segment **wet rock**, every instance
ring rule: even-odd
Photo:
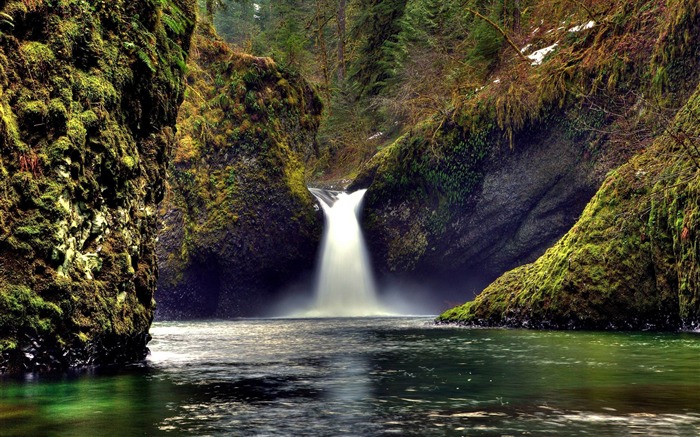
[[[157,316],[163,318],[237,317],[263,314],[279,290],[313,268],[322,224],[320,213],[314,209],[315,202],[305,185],[305,161],[316,152],[315,136],[321,114],[321,103],[314,91],[301,77],[285,71],[269,59],[257,58],[235,52],[213,34],[211,29],[202,26],[194,44],[198,55],[192,59],[188,80],[196,90],[180,109],[178,137],[169,179],[171,190],[161,214],[163,226],[159,234],[158,252],[160,271],[156,299],[158,303]],[[214,82],[220,76],[231,85],[223,95]],[[201,119],[217,120],[203,135]],[[219,102],[213,106],[208,103],[215,98]]]
[[[141,212],[140,205],[154,210],[162,197],[167,153],[178,108],[184,92],[181,67],[187,54],[194,21],[195,2],[188,0],[156,2],[0,2],[3,21],[13,27],[1,29],[0,48],[0,371],[26,371],[58,369],[86,364],[123,363],[145,356],[147,333],[155,311],[151,300],[155,289],[155,216]]]

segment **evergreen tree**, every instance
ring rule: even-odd
[[[269,19],[268,6],[271,0],[259,0],[255,2],[251,0],[223,0],[225,8],[218,10],[214,17],[214,24],[219,35],[229,42],[241,49],[247,51],[252,51],[253,42],[261,33],[265,23]]]
[[[206,18],[209,23],[213,23],[213,19],[216,12],[220,10],[225,8],[225,4],[223,0],[204,0],[204,9]]]
[[[358,97],[378,95],[394,75],[402,48],[398,36],[401,31],[401,21],[406,8],[407,0],[359,0],[359,5],[362,12],[355,23],[352,36],[359,41],[359,49],[357,57],[352,61],[351,72],[351,78],[357,92]]]

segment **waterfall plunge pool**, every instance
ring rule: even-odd
[[[504,435],[693,436],[700,435],[700,334],[557,332],[493,329],[468,329],[433,325],[431,318],[342,318],[334,319],[276,319],[156,323],[152,330],[151,354],[144,364],[112,373],[104,371],[55,376],[27,376],[24,380],[0,379],[0,435],[23,436],[250,435],[290,436],[441,435],[498,436]]]

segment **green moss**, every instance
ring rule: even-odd
[[[44,101],[37,100],[32,101],[28,101],[21,104],[18,112],[21,120],[27,126],[31,126],[43,123],[48,114],[48,108]]]
[[[474,301],[448,311],[439,317],[438,321],[485,325],[502,325],[536,327],[614,329],[676,329],[700,326],[700,269],[696,225],[700,204],[700,169],[689,157],[695,150],[679,143],[676,136],[663,134],[655,141],[654,145],[611,174],[586,208],[578,222],[560,241],[533,264],[523,266],[505,274],[484,290]],[[696,123],[700,99],[700,87],[671,124],[670,131],[682,132],[685,137],[697,138],[700,129]]]
[[[0,334],[0,352],[9,349],[15,349],[18,345],[19,337],[24,334],[35,335],[47,335],[59,324],[59,320],[63,313],[61,309],[53,303],[46,301],[41,297],[32,292],[30,288],[25,286],[0,283]]]
[[[28,66],[31,74],[37,75],[46,73],[51,64],[55,61],[55,56],[52,50],[44,43],[36,41],[30,41],[22,44],[19,49],[21,56]]]
[[[106,3],[63,0],[53,2],[15,1],[2,5],[2,13],[11,17],[15,31],[1,35],[0,54],[0,224],[4,231],[0,237],[0,334],[0,371],[44,370],[91,362],[123,362],[141,358],[145,352],[146,333],[153,315],[155,221],[147,218],[156,205],[162,190],[166,147],[183,89],[179,67],[186,55],[192,26],[186,23],[176,32],[161,17],[172,16],[175,3],[143,1]],[[123,45],[131,39],[147,44],[157,62],[147,75],[135,62],[135,54]],[[187,21],[194,17],[194,1],[186,0],[175,2]],[[16,352],[34,343],[40,351],[32,357]]]
[[[177,140],[171,174],[168,210],[181,211],[167,218],[182,217],[182,223],[167,225],[162,240],[176,243],[161,255],[166,261],[161,266],[161,305],[166,306],[181,293],[172,290],[188,280],[190,269],[196,269],[203,259],[217,259],[217,274],[241,277],[241,286],[260,287],[283,278],[292,265],[308,262],[313,256],[320,218],[313,207],[313,198],[306,187],[305,161],[315,153],[314,137],[320,118],[320,109],[311,98],[315,93],[303,79],[281,71],[272,61],[238,53],[201,27],[194,44],[197,55],[188,66],[189,89],[179,115]],[[299,96],[294,100],[287,100],[290,95]],[[281,251],[280,243],[289,248]]]
[[[98,127],[100,121],[98,117],[94,111],[89,109],[89,110],[82,112],[79,117],[80,118],[80,122],[84,125],[86,129],[90,129]]]
[[[422,258],[424,262],[415,264],[417,268],[429,268],[437,263],[452,264],[442,253],[453,253],[461,233],[478,234],[478,224],[468,225],[470,201],[480,202],[479,191],[484,170],[497,177],[503,155],[527,153],[537,149],[536,138],[554,137],[562,132],[570,145],[581,144],[581,161],[576,167],[591,167],[591,180],[599,178],[597,171],[625,160],[630,147],[639,147],[640,138],[630,139],[649,129],[648,117],[642,97],[664,94],[663,104],[688,95],[683,87],[694,87],[697,81],[697,50],[689,42],[697,39],[698,6],[692,2],[674,1],[666,6],[643,0],[617,3],[599,11],[595,27],[585,32],[571,33],[563,23],[580,21],[585,13],[568,1],[530,3],[521,31],[513,30],[513,36],[532,43],[534,49],[558,44],[557,51],[537,66],[518,61],[509,47],[497,44],[491,47],[495,51],[484,63],[499,61],[486,68],[474,64],[454,82],[454,97],[436,113],[408,129],[406,133],[370,160],[357,177],[354,187],[369,187],[365,203],[367,231],[373,241],[377,261],[386,269],[412,269],[413,259]],[[412,230],[427,237],[427,247],[448,248],[431,256],[403,236]],[[454,261],[454,268],[466,266],[470,261]],[[591,267],[591,276],[597,280],[600,272]],[[552,31],[531,33],[535,27]]]
[[[2,135],[0,140],[4,143],[5,147],[12,148],[17,147],[21,142],[19,132],[14,114],[5,101],[0,100],[0,132]]]
[[[58,129],[65,129],[68,118],[68,112],[65,105],[62,100],[57,98],[50,101],[48,107],[48,114],[51,120],[53,126]]]
[[[82,122],[77,118],[71,118],[67,123],[67,135],[76,147],[83,147],[86,143],[87,132]]]
[[[137,158],[136,158],[132,156],[126,156],[122,157],[121,162],[127,170],[131,171],[132,170],[136,167],[138,163]]]
[[[96,105],[103,104],[108,106],[112,106],[116,104],[118,99],[118,94],[113,85],[103,77],[99,75],[77,72],[73,88],[73,92],[79,100],[91,105]]]
[[[27,4],[22,1],[15,1],[6,6],[4,12],[9,16],[14,17],[21,16],[27,14],[28,10]]]
[[[65,163],[65,159],[68,151],[69,151],[74,147],[73,144],[69,138],[63,135],[53,142],[48,148],[47,152],[49,160],[52,164]]]
[[[399,232],[393,232],[389,244],[387,256],[387,262],[391,269],[401,271],[412,270],[418,261],[423,257],[428,246],[428,241],[427,234],[421,225],[417,221],[409,228],[408,232],[403,233]]]
[[[52,79],[53,86],[55,90],[57,96],[63,103],[68,109],[73,101],[73,94],[72,85],[68,83],[66,79],[62,77],[58,77],[54,76]]]

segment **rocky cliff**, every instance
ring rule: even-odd
[[[174,135],[173,127],[184,89],[182,82],[194,19],[194,2],[189,0],[87,1],[22,1],[0,1],[0,372],[45,370],[77,365],[121,363],[145,357],[148,330],[153,317],[156,277],[155,238],[158,202],[163,198],[166,163],[166,150]]]
[[[414,278],[449,276],[453,285],[463,288],[465,284],[477,285],[493,279],[504,271],[528,261],[532,261],[569,229],[601,182],[609,166],[620,159],[603,150],[595,159],[583,144],[597,143],[602,135],[576,133],[573,126],[580,122],[574,114],[556,113],[542,123],[515,135],[513,150],[499,133],[466,134],[454,123],[445,124],[442,131],[453,137],[447,147],[461,150],[436,150],[436,156],[429,151],[418,157],[410,157],[417,149],[430,148],[424,142],[425,131],[405,137],[374,161],[379,163],[367,197],[365,223],[374,258],[380,261],[385,274],[409,275]]]
[[[697,329],[700,325],[700,256],[698,228],[700,217],[700,87],[651,146],[610,175],[573,228],[537,261],[510,271],[499,278],[472,302],[445,312],[438,320],[475,325],[571,329]]]
[[[700,6],[695,2],[678,1],[663,5],[652,2],[641,2],[635,45],[653,47],[648,64],[627,69],[636,79],[617,91],[608,89],[609,102],[602,106],[607,112],[625,115],[618,122],[618,131],[614,134],[607,128],[612,147],[633,143],[643,146],[628,162],[610,174],[573,227],[550,249],[534,262],[507,272],[486,288],[476,299],[441,315],[439,321],[488,326],[509,326],[566,329],[695,329],[700,323],[700,301],[698,297],[698,248],[697,225],[699,203],[698,188],[700,177],[700,102],[698,69],[700,30]],[[659,14],[657,18],[646,23],[642,18],[653,10]],[[634,96],[626,105],[615,104],[622,96]],[[626,10],[636,11],[626,4]]]
[[[522,47],[523,57],[517,57],[511,47],[505,47],[487,82],[465,91],[452,107],[417,126],[377,155],[355,180],[354,187],[368,187],[365,222],[373,254],[385,274],[411,275],[418,278],[446,276],[468,296],[464,286],[470,279],[484,285],[508,269],[535,260],[574,224],[586,205],[609,172],[649,145],[662,126],[644,110],[650,107],[670,108],[672,100],[686,98],[697,80],[696,66],[697,4],[685,1],[664,2],[642,0],[580,8],[573,2],[534,2],[520,31],[511,35]]]
[[[161,275],[158,284],[158,316],[165,318],[228,317],[257,315],[266,308],[280,287],[312,269],[323,220],[306,186],[305,162],[316,153],[315,134],[319,123],[322,106],[315,92],[301,77],[282,70],[270,58],[258,58],[235,52],[225,43],[218,39],[209,26],[202,24],[193,45],[193,55],[187,78],[189,86],[178,120],[179,129],[169,180],[170,190],[162,211],[163,227],[160,232],[158,252]]]

